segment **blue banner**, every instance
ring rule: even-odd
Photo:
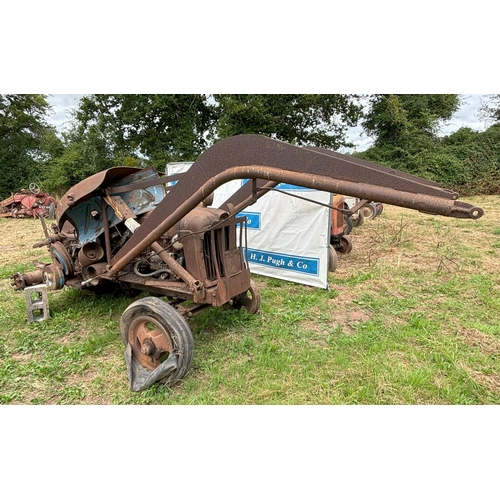
[[[255,249],[248,248],[248,256],[250,267],[252,262],[261,265],[274,268],[282,268],[291,271],[317,276],[319,275],[319,259],[272,252],[267,252]]]
[[[261,213],[259,212],[253,212],[243,211],[238,214],[238,216],[246,216],[247,220],[247,228],[249,229],[260,230],[261,228]]]

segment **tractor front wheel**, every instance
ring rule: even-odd
[[[233,299],[233,308],[238,309],[245,307],[249,313],[253,314],[257,314],[260,309],[261,299],[260,293],[258,288],[256,284],[253,280],[250,280],[250,286],[248,290],[240,294]]]
[[[120,328],[122,339],[126,347],[130,344],[133,358],[147,371],[154,372],[173,352],[177,357],[177,367],[158,382],[167,385],[172,385],[186,375],[191,365],[194,349],[194,343],[191,329],[181,314],[173,307],[157,297],[147,297],[133,302],[122,314],[120,322]]]

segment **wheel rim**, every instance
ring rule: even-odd
[[[354,227],[358,227],[362,225],[364,221],[364,216],[362,212],[362,211],[359,210],[351,217],[353,224]]]
[[[168,355],[174,348],[171,336],[164,326],[152,317],[146,316],[139,316],[132,321],[129,330],[129,343],[131,344],[133,355],[142,366],[151,370],[155,369],[165,360]]]
[[[338,249],[337,247],[337,252],[344,254],[351,252],[352,248],[352,243],[348,238],[344,237],[343,236],[340,240],[340,244]]]
[[[189,370],[192,361],[194,349],[194,342],[191,330],[184,317],[174,307],[155,297],[146,297],[136,301],[129,305],[120,318],[120,329],[122,340],[127,350],[130,345],[130,358],[126,357],[131,363],[132,359],[136,361],[136,366],[141,366],[144,372],[154,373],[161,366],[169,363],[170,355],[174,353],[177,357],[175,361],[176,369],[157,381],[162,384],[171,385],[181,379]],[[129,372],[129,377],[133,386],[133,377]],[[132,365],[127,364],[128,368]]]
[[[260,293],[256,284],[251,280],[249,289],[245,292],[239,295],[238,298],[239,305],[245,307],[250,314],[255,314],[259,311],[260,307]]]
[[[361,212],[362,212],[364,217],[367,218],[372,218],[374,214],[374,207],[371,205],[369,204],[362,207]]]

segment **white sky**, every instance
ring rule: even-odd
[[[462,98],[464,102],[458,111],[446,125],[442,128],[442,134],[447,135],[457,130],[462,127],[469,127],[476,130],[483,130],[488,127],[477,117],[477,112],[480,106],[484,94],[463,94]],[[53,106],[54,114],[48,119],[50,123],[61,129],[69,119],[69,110],[76,105],[78,99],[83,94],[52,94],[48,96],[49,103]],[[348,133],[349,139],[356,145],[354,149],[343,151],[344,152],[362,151],[368,148],[371,143],[371,139],[364,135],[362,128],[359,126],[350,129]]]

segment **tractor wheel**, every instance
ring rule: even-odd
[[[334,272],[338,266],[338,257],[337,252],[333,246],[334,245],[330,245],[329,248],[329,255],[328,268],[329,272]]]
[[[376,206],[372,203],[368,203],[362,207],[361,210],[365,219],[373,219],[377,214]]]
[[[233,299],[233,308],[238,309],[244,307],[252,314],[256,314],[260,309],[261,298],[259,290],[257,286],[253,280],[250,280],[250,285],[249,289],[245,292],[240,294]]]
[[[32,194],[36,196],[37,195],[40,193],[40,189],[36,183],[32,183],[29,185],[29,189]]]
[[[341,254],[347,254],[351,252],[352,250],[352,243],[349,239],[344,236],[340,238],[340,244],[336,247],[336,251]]]
[[[344,219],[343,234],[346,235],[350,234],[350,233],[352,230],[354,224],[352,218],[345,215],[344,214]]]
[[[360,227],[364,222],[364,216],[361,210],[358,210],[351,218],[353,222],[353,227]]]
[[[171,352],[175,353],[178,359],[176,369],[158,382],[167,385],[172,385],[187,374],[191,364],[194,350],[194,343],[191,330],[186,321],[175,308],[156,297],[147,297],[133,302],[123,313],[120,320],[120,328],[122,339],[125,345],[131,344],[132,354],[142,367],[151,372],[160,366],[168,357]]]

